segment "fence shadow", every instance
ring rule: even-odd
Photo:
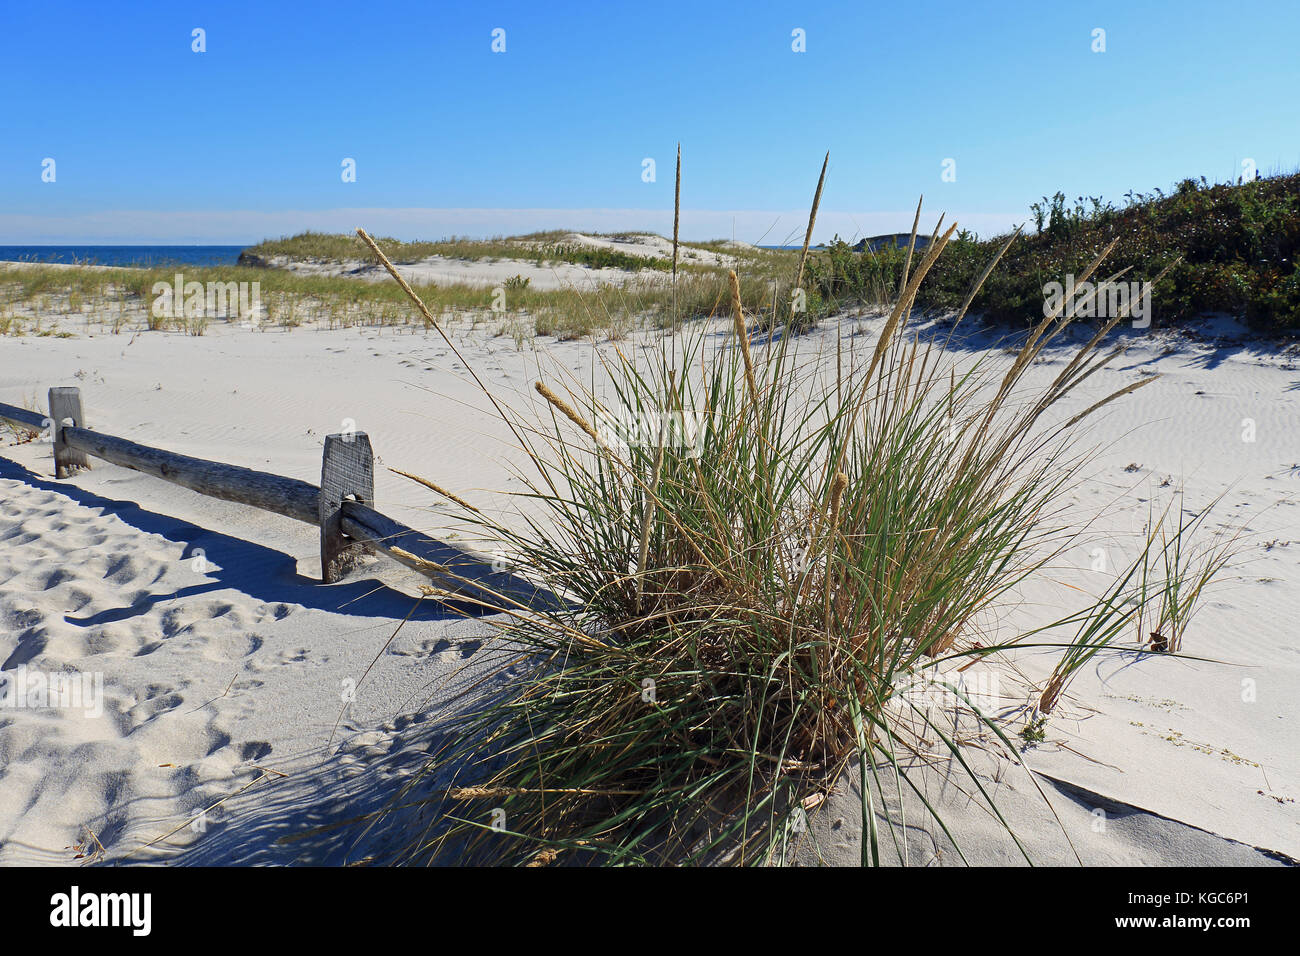
[[[0,456],[0,478],[13,480],[41,490],[54,492],[77,504],[111,514],[134,528],[184,545],[182,560],[192,559],[200,548],[206,560],[215,566],[206,571],[210,581],[167,592],[146,595],[131,604],[80,617],[69,615],[64,619],[75,626],[90,627],[133,618],[161,603],[232,588],[268,604],[282,603],[351,616],[405,618],[420,621],[455,619],[482,614],[481,608],[468,602],[420,600],[362,572],[338,584],[326,585],[298,573],[296,558],[284,552],[203,527],[185,520],[145,510],[135,502],[108,498],[70,483],[46,479],[13,460]]]

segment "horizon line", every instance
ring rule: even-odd
[[[646,232],[671,236],[672,209],[595,207],[576,208],[339,207],[314,210],[109,210],[61,215],[0,213],[0,245],[248,245],[307,232],[350,233],[358,226],[385,238],[430,241],[454,238],[479,239],[501,238],[557,229],[591,233]],[[733,238],[759,245],[800,245],[807,226],[808,210],[716,209],[682,209],[681,241],[696,242]],[[910,231],[915,208],[907,210],[858,212],[838,210],[819,210],[812,244],[827,243],[836,235],[851,239]],[[999,212],[970,212],[944,217],[984,236],[1010,232],[1028,216]],[[936,218],[940,210],[922,216],[923,224]]]

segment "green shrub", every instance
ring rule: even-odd
[[[989,321],[1022,325],[1039,321],[1043,314],[1043,285],[1078,273],[1113,239],[1119,242],[1107,261],[1111,273],[1128,267],[1124,281],[1149,281],[1166,266],[1182,258],[1153,292],[1154,322],[1165,325],[1213,312],[1234,313],[1264,331],[1300,334],[1300,294],[1297,290],[1296,256],[1300,249],[1300,173],[1235,185],[1213,185],[1186,178],[1170,193],[1128,193],[1123,209],[1094,197],[1078,197],[1071,206],[1061,192],[1031,205],[1035,234],[1017,237],[970,307]],[[887,252],[854,254],[839,240],[811,259],[808,274],[827,299],[877,302],[883,290],[896,289],[904,256]],[[963,235],[953,240],[917,292],[918,307],[949,311],[959,307],[976,277],[1005,237],[981,241]]]

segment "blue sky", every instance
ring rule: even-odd
[[[0,67],[7,92],[0,148],[0,242],[248,242],[309,227],[343,230],[359,225],[403,238],[503,234],[541,228],[671,228],[673,153],[679,139],[684,155],[683,234],[693,239],[727,236],[777,243],[800,231],[824,151],[832,155],[817,238],[908,229],[916,197],[987,235],[1028,217],[1028,203],[1057,190],[1119,199],[1126,190],[1169,186],[1185,176],[1235,177],[1248,157],[1265,173],[1300,168],[1300,2],[968,2],[528,3],[374,2],[362,3],[7,3],[0,32]],[[340,180],[343,158],[357,161],[356,183]],[[493,54],[491,31],[505,29],[506,52]],[[195,27],[206,30],[206,53],[191,51]],[[1092,52],[1094,28],[1105,29],[1105,53]],[[656,159],[656,182],[641,179],[646,157]],[[45,158],[55,159],[55,182],[41,182]],[[806,53],[791,50],[795,28],[805,31]],[[955,182],[940,178],[948,158],[955,160]]]

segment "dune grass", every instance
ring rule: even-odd
[[[265,311],[261,321],[266,328],[377,326],[400,326],[416,321],[403,292],[391,283],[362,281],[354,277],[302,275],[280,269],[243,266],[131,269],[78,268],[53,265],[0,263],[0,335],[50,334],[48,319],[76,314],[110,332],[149,330],[197,331],[197,323],[153,317],[150,313],[154,283],[171,284],[179,270],[188,282],[258,282]],[[651,271],[625,283],[544,290],[522,282],[504,282],[506,311],[494,311],[496,289],[457,284],[420,284],[417,291],[435,312],[457,314],[458,320],[497,329],[501,333],[530,339],[536,334],[562,338],[620,338],[636,327],[667,325],[678,321],[727,313],[729,294],[725,271],[682,263],[675,283],[668,272]],[[777,283],[791,272],[791,254],[766,252],[744,255],[740,268],[746,277],[746,307],[757,313],[773,313]],[[364,246],[355,258],[370,257]],[[208,325],[223,320],[209,315]]]
[[[1152,652],[1178,654],[1191,619],[1199,609],[1207,589],[1222,575],[1237,551],[1240,532],[1209,535],[1205,525],[1217,502],[1197,511],[1186,511],[1181,491],[1158,515],[1152,505],[1144,537],[1137,554],[1116,576],[1100,599],[1073,617],[1052,626],[1075,625],[1078,630],[1062,654],[1033,707],[1035,715],[1051,715],[1069,683],[1096,655],[1123,643],[1126,650],[1148,649]],[[1026,639],[1041,631],[1026,633]]]
[[[1015,587],[1036,575],[1073,537],[1069,526],[1056,523],[1065,492],[1085,458],[1072,451],[1072,436],[1088,413],[1132,390],[1124,388],[1067,420],[1057,404],[1112,356],[1096,351],[1111,321],[1043,388],[1027,389],[1023,373],[1072,320],[1057,314],[1043,320],[1001,377],[981,362],[959,374],[939,348],[906,333],[913,296],[951,237],[954,225],[927,248],[887,319],[868,363],[806,355],[797,336],[750,342],[750,324],[733,275],[735,336],[721,347],[703,330],[688,331],[648,362],[608,361],[609,392],[578,382],[537,382],[541,414],[498,408],[529,457],[522,496],[532,511],[526,520],[465,509],[458,516],[470,533],[495,541],[513,566],[568,599],[563,606],[540,611],[501,601],[496,626],[513,665],[524,669],[485,702],[466,703],[421,778],[449,785],[426,830],[412,834],[403,860],[517,864],[770,863],[784,861],[797,825],[853,763],[860,769],[864,863],[881,863],[883,841],[904,839],[883,794],[913,788],[907,757],[937,746],[968,774],[971,791],[1015,837],[952,732],[900,689],[932,665],[977,660],[1025,645],[1025,635],[997,631],[1000,610],[1016,604]],[[1068,663],[1112,641],[1109,592],[1055,624],[1103,621],[1057,643],[1068,659],[1056,685],[1057,695],[1075,671]],[[1001,721],[972,705],[972,719],[1015,754]],[[422,785],[419,779],[394,800],[399,805]],[[1179,524],[1165,545],[1189,532]]]

